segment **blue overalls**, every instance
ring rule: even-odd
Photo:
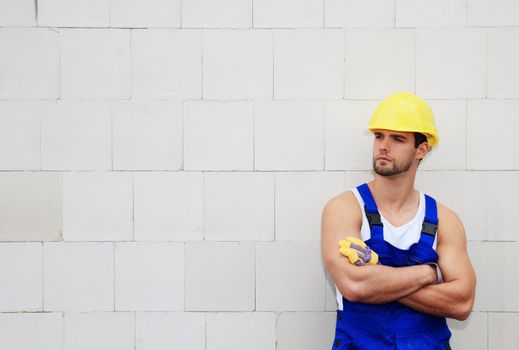
[[[404,350],[417,350],[450,349],[449,341],[451,334],[447,326],[445,318],[433,316],[416,311],[396,301],[383,304],[367,304],[359,302],[351,302],[343,297],[343,310],[337,310],[336,333],[332,350],[383,350],[387,349]],[[406,250],[399,249],[384,240],[383,227],[377,206],[367,184],[363,184],[357,188],[365,204],[364,209],[370,226],[371,236],[365,243],[378,254],[380,263],[387,266],[400,267],[438,261],[438,257],[433,247],[438,222],[436,201],[431,197],[425,195],[426,203],[426,212],[419,241]]]

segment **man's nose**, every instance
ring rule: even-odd
[[[383,150],[387,151],[388,149],[388,139],[386,138],[382,138],[384,139],[380,140],[379,145],[379,150]]]

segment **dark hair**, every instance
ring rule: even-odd
[[[415,148],[419,148],[417,147],[424,142],[427,142],[427,136],[421,133],[415,132],[414,131],[415,144]]]

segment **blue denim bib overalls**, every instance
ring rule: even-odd
[[[447,326],[445,318],[433,316],[416,311],[396,301],[383,304],[367,304],[359,302],[351,302],[343,297],[343,310],[337,310],[336,332],[332,350],[383,350],[387,349],[402,350],[417,350],[450,349],[449,341],[451,334]],[[426,203],[426,212],[419,241],[406,250],[399,249],[384,240],[383,227],[378,209],[367,184],[363,184],[357,188],[365,204],[364,209],[370,226],[371,236],[365,243],[378,254],[380,263],[387,266],[400,267],[438,261],[438,257],[433,247],[438,222],[436,202],[433,198],[425,195]]]

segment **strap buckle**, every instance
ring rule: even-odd
[[[438,225],[436,224],[431,223],[427,221],[424,221],[422,225],[422,233],[434,237],[436,234],[437,229]]]
[[[370,227],[375,225],[376,226],[383,226],[381,219],[380,213],[378,211],[374,213],[369,213],[366,206],[364,206],[364,210],[369,223]]]

